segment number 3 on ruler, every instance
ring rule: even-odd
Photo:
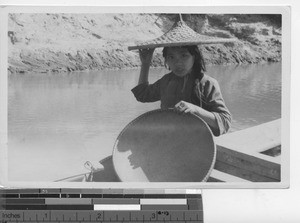
[[[156,219],[156,213],[152,213],[151,218],[152,219]]]

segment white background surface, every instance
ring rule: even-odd
[[[232,223],[236,222],[243,223],[248,222],[279,223],[300,222],[300,210],[299,206],[300,194],[300,148],[298,140],[300,131],[296,128],[300,126],[300,108],[299,103],[300,87],[299,68],[297,65],[300,58],[299,54],[300,26],[300,1],[294,0],[276,0],[272,1],[262,0],[242,1],[238,0],[224,1],[219,0],[203,1],[198,0],[192,1],[188,0],[180,1],[176,0],[168,1],[155,0],[115,1],[92,1],[88,0],[82,1],[64,1],[60,0],[42,1],[26,1],[0,0],[1,5],[62,5],[66,6],[81,5],[88,6],[92,5],[125,6],[189,6],[243,6],[247,5],[260,6],[291,6],[291,30],[292,34],[291,38],[292,42],[291,53],[292,53],[291,62],[292,73],[291,74],[291,101],[290,116],[291,120],[290,124],[291,128],[290,135],[290,189],[206,189],[202,191],[204,202],[204,222],[207,223],[217,222],[224,223],[228,222]]]

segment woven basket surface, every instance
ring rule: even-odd
[[[138,43],[136,46],[131,46],[130,45],[129,50],[137,49],[152,48],[158,47],[175,46],[192,45],[207,44],[213,44],[220,43],[231,42],[235,41],[235,39],[225,38],[217,38],[200,34],[196,32],[188,26],[185,22],[181,21],[179,21],[167,32],[163,35],[155,39]]]
[[[216,148],[213,136],[209,128],[205,122],[197,116],[189,114],[180,114],[172,110],[154,110],[143,114],[128,124],[119,135],[114,146],[113,157],[114,167],[121,181],[126,182],[202,182],[207,180],[212,169],[216,158]]]

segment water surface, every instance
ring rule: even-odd
[[[142,113],[159,107],[159,102],[151,103],[138,103],[130,91],[138,82],[139,70],[123,70],[119,71],[80,72],[65,74],[36,74],[10,75],[8,79],[8,144],[9,180],[28,181],[51,181],[85,172],[83,163],[88,160],[97,165],[98,161],[107,156],[111,155],[115,140],[122,129],[131,121]],[[232,131],[236,131],[280,118],[281,114],[281,63],[272,64],[239,66],[209,66],[207,73],[217,79],[221,87],[222,93],[227,106],[233,115]],[[150,76],[150,83],[163,76],[167,71],[163,69],[152,69]]]

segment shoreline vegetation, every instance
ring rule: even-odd
[[[43,73],[124,69],[139,68],[140,64],[138,51],[129,51],[127,46],[133,46],[137,42],[157,38],[169,30],[178,18],[178,14],[64,14],[35,13],[35,14],[23,13],[25,14],[9,14],[8,19],[8,73]],[[237,38],[238,40],[234,43],[207,45],[200,46],[207,65],[220,65],[249,64],[281,61],[281,15],[235,14],[183,14],[183,20],[193,29],[197,32],[211,36],[225,38]],[[151,67],[160,67],[164,66],[161,48],[155,50]]]

